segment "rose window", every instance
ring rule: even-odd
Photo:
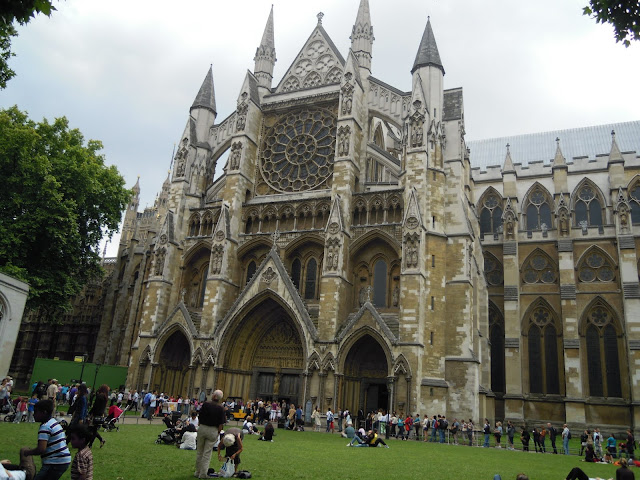
[[[613,265],[599,252],[595,251],[587,255],[586,259],[582,263],[579,268],[579,279],[583,282],[609,282],[613,281],[615,277]]]
[[[539,253],[535,254],[525,263],[522,277],[524,282],[528,284],[541,283],[555,283],[557,278],[557,273],[547,257]]]
[[[323,109],[306,109],[290,113],[280,118],[275,124],[265,132],[262,148],[261,169],[264,180],[274,189],[281,192],[295,192],[328,186],[327,181],[332,173],[335,153],[336,119],[332,113]]]

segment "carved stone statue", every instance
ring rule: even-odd
[[[362,306],[368,301],[370,301],[371,286],[366,285],[366,286],[361,287],[359,294],[359,302],[360,306]]]
[[[565,236],[568,235],[569,231],[569,225],[567,212],[563,210],[560,215],[559,223],[559,227],[561,236]]]
[[[231,150],[230,158],[229,162],[231,170],[235,170],[239,168],[242,152],[242,142],[237,142],[232,145]]]
[[[392,304],[394,307],[398,307],[399,305],[399,299],[400,291],[398,286],[396,285],[394,288],[392,296]]]
[[[155,266],[154,272],[155,276],[162,276],[163,274],[165,259],[166,252],[164,248],[162,249],[156,253]]]

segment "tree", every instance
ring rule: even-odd
[[[11,51],[11,38],[17,36],[17,32],[13,25],[13,21],[17,21],[20,25],[24,25],[30,21],[37,13],[42,13],[48,16],[57,9],[52,5],[52,0],[4,0],[0,6],[0,89],[5,89],[8,81],[15,76],[15,72],[9,67],[8,60],[16,54]]]
[[[129,200],[131,192],[124,188],[124,180],[114,166],[105,166],[100,141],[89,140],[86,144],[80,130],[70,129],[67,118],[58,118],[52,124],[46,121],[35,123],[16,107],[0,111],[0,178],[4,179],[0,193],[0,270],[29,283],[30,289],[27,308],[40,310],[44,319],[53,320],[68,308],[70,299],[79,292],[87,281],[101,274],[99,243],[105,234],[110,236],[117,230],[121,215]]]
[[[640,40],[640,3],[636,0],[590,0],[589,6],[583,8],[583,14],[595,18],[597,23],[611,23],[614,27],[614,35],[617,42],[622,42],[627,48],[632,40]]]

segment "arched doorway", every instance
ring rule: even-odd
[[[222,370],[220,374],[218,384],[223,390],[226,396],[240,397],[244,400],[260,398],[266,401],[279,400],[300,404],[303,400],[303,386],[302,381],[304,350],[301,334],[290,314],[282,305],[272,298],[268,298],[252,308],[224,337],[222,349],[223,353]]]
[[[345,359],[342,404],[354,413],[361,409],[365,412],[376,411],[380,408],[387,410],[389,406],[389,391],[387,385],[388,366],[387,357],[381,345],[370,335],[366,334],[357,340],[350,348]]]
[[[154,371],[154,377],[152,383],[152,388],[166,394],[176,396],[181,395],[186,396],[189,383],[188,378],[191,350],[189,342],[182,331],[177,330],[166,339],[157,358],[158,366]]]

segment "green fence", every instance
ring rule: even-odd
[[[88,363],[49,359],[37,358],[34,365],[30,386],[39,381],[46,381],[51,378],[57,379],[61,385],[67,384],[76,383],[82,380],[90,387],[106,384],[115,389],[125,385],[127,376],[128,369],[125,367],[109,365],[97,365],[93,363]]]

